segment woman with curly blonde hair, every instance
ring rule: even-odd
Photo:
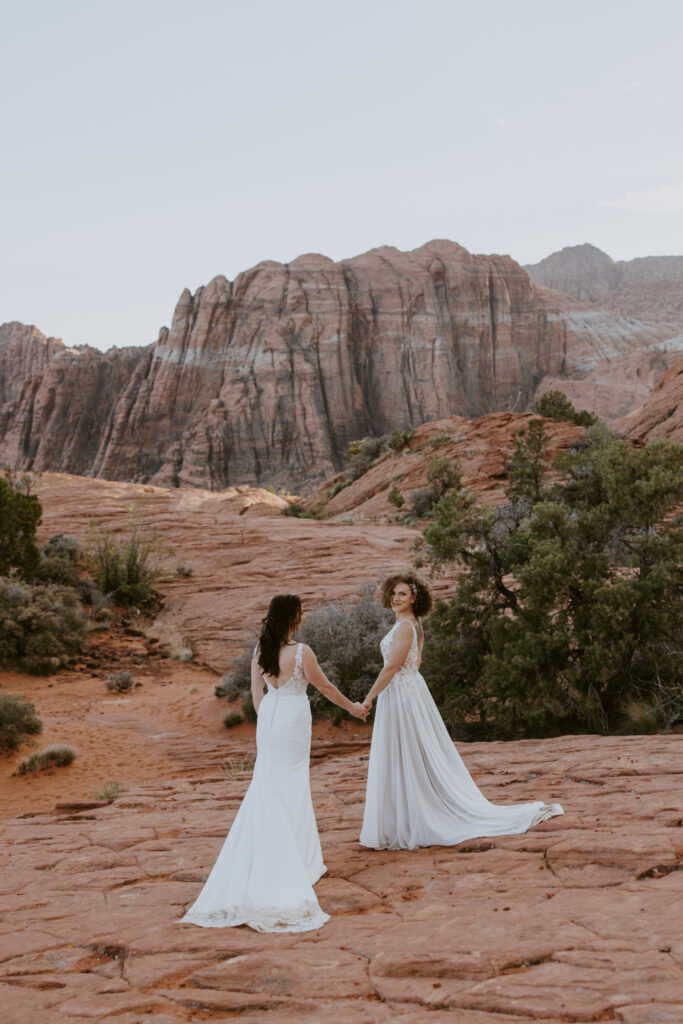
[[[363,703],[368,710],[378,698],[372,738],[363,824],[359,842],[368,847],[382,849],[406,849],[434,845],[454,845],[471,838],[522,833],[551,816],[563,813],[561,805],[538,802],[505,806],[493,805],[480,792],[456,750],[423,677],[419,672],[424,636],[420,619],[430,611],[433,603],[429,588],[414,574],[399,574],[389,577],[382,586],[382,603],[396,614],[396,622],[380,643],[385,665]]]

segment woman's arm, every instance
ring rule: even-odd
[[[403,666],[410,649],[413,637],[413,628],[410,622],[404,621],[399,624],[393,636],[387,663],[380,672],[376,681],[363,702],[364,706],[369,710],[373,701],[389,684],[395,675]]]
[[[358,702],[352,702],[333,684],[329,681],[321,669],[314,653],[308,646],[303,645],[303,663],[304,673],[308,681],[329,700],[354,716],[364,720],[368,712],[364,706]]]
[[[264,695],[265,689],[265,684],[261,670],[257,660],[257,652],[255,652],[251,661],[251,692],[254,708],[257,714],[259,707]]]

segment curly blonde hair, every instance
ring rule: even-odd
[[[386,579],[381,588],[381,597],[383,606],[391,609],[391,597],[393,590],[397,583],[403,583],[409,586],[414,596],[413,609],[416,616],[421,617],[428,614],[433,606],[433,599],[430,591],[425,583],[413,574],[396,574]]]

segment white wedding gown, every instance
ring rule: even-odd
[[[294,672],[287,682],[276,688],[266,681],[268,690],[259,707],[256,732],[257,756],[251,783],[215,864],[197,899],[181,921],[207,927],[229,927],[245,924],[260,932],[302,932],[320,928],[330,917],[321,910],[312,887],[325,871],[310,791],[309,768],[311,733],[311,715],[302,665],[302,647],[298,644]]]
[[[435,845],[453,845],[472,838],[522,833],[547,818],[564,812],[559,804],[547,805],[541,802],[502,806],[492,804],[480,792],[456,750],[419,669],[420,655],[416,626],[412,622],[413,638],[405,663],[378,697],[370,753],[365,810],[360,840],[363,846],[380,849],[407,849]],[[380,643],[386,665],[397,622]]]

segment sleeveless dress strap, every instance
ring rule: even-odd
[[[298,676],[300,675],[302,668],[303,649],[303,645],[300,641],[297,645],[297,648],[295,658],[295,675]]]

